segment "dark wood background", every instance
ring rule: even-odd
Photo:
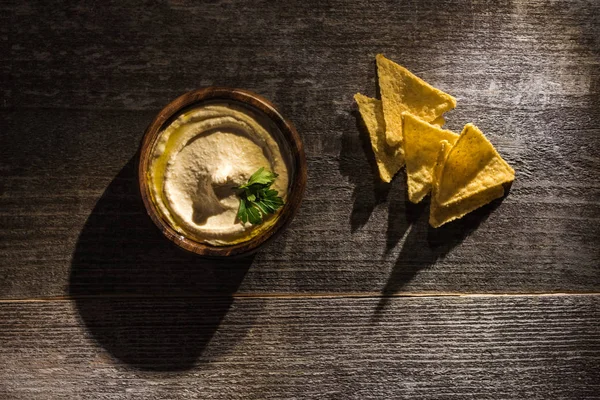
[[[284,2],[223,0],[207,2],[41,2],[9,0],[0,6],[2,100],[0,115],[0,399],[83,399],[176,398],[253,399],[311,398],[352,399],[599,399],[600,391],[600,3],[596,1],[310,1]],[[178,250],[165,240],[146,215],[136,185],[136,153],[145,128],[164,105],[184,92],[211,84],[251,89],[273,101],[296,126],[305,143],[309,168],[307,193],[299,214],[285,234],[252,258],[233,261],[206,261]],[[428,205],[409,205],[402,173],[389,185],[378,182],[372,156],[351,98],[355,92],[376,95],[374,55],[381,52],[457,98],[459,107],[447,116],[448,127],[458,130],[469,121],[479,126],[518,173],[509,196],[436,231],[427,227]]]

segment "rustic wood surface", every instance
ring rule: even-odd
[[[470,0],[242,2],[238,0],[142,2],[64,3],[8,0],[0,4],[0,92],[0,399],[64,398],[344,398],[599,399],[600,341],[599,330],[600,266],[600,1],[496,1]],[[308,186],[300,212],[287,231],[253,257],[232,261],[208,261],[180,251],[160,234],[145,213],[136,182],[137,152],[144,130],[163,106],[186,91],[210,85],[241,87],[263,95],[294,123],[304,142],[308,164]],[[459,106],[447,116],[448,127],[457,131],[467,122],[478,124],[518,174],[509,196],[437,231],[427,226],[428,205],[408,205],[404,175],[400,174],[390,186],[377,182],[374,163],[352,100],[353,93],[376,94],[374,55],[381,52],[457,98]]]
[[[195,298],[161,299],[86,299],[74,304],[66,301],[5,303],[0,309],[0,397],[15,399],[131,399],[206,399],[387,399],[404,398],[427,399],[597,399],[600,391],[597,368],[600,362],[600,296],[498,297],[467,298],[394,298],[380,311],[378,298],[237,299],[233,301]],[[222,317],[217,311],[227,308],[229,312]]]
[[[136,152],[145,128],[164,105],[187,90],[211,84],[251,89],[273,101],[296,126],[305,143],[309,167],[308,188],[300,213],[285,236],[257,255],[239,290],[245,292],[378,292],[387,285],[389,291],[418,292],[595,292],[599,285],[600,192],[598,146],[600,111],[600,5],[596,2],[410,2],[393,5],[387,2],[305,2],[278,4],[251,2],[140,4],[120,1],[105,7],[30,4],[21,2],[5,5],[8,23],[1,24],[9,44],[2,54],[3,126],[0,149],[2,167],[0,295],[12,298],[59,296],[68,294],[72,267],[110,279],[103,269],[109,263],[134,275],[149,274],[149,284],[128,286],[125,279],[113,282],[125,293],[142,290],[164,291],[150,283],[162,280],[163,263],[182,265],[180,256],[145,257],[164,245],[146,218],[133,188]],[[517,171],[517,180],[505,201],[436,232],[427,227],[427,206],[407,206],[405,178],[401,173],[390,186],[377,183],[369,149],[358,127],[352,97],[357,90],[373,96],[376,92],[374,56],[380,51],[457,97],[459,107],[448,116],[448,126],[457,130],[469,120],[480,126]],[[201,283],[187,280],[185,271],[172,278],[184,282],[173,290],[194,294]]]

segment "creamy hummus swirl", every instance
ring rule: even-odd
[[[272,186],[285,201],[287,196],[289,178],[287,165],[279,145],[267,128],[268,124],[261,120],[251,111],[241,106],[221,103],[200,106],[182,114],[161,132],[153,150],[150,168],[150,176],[153,200],[163,216],[176,231],[194,240],[215,245],[228,245],[248,240],[272,225],[279,214],[269,215],[261,225],[244,224],[236,218],[240,200],[235,189],[248,181],[249,177],[261,167],[272,171],[279,175]]]

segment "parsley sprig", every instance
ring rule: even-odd
[[[265,216],[272,214],[284,204],[283,199],[278,196],[278,192],[270,188],[278,175],[261,167],[251,176],[246,184],[239,186],[240,205],[238,210],[237,217],[244,223],[249,222],[254,225],[262,223]]]

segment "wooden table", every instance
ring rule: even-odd
[[[0,162],[0,399],[397,399],[600,399],[600,3],[593,1],[301,1],[297,2],[237,1],[136,3],[128,0],[62,5],[10,0],[1,6],[2,60]],[[272,100],[296,126],[305,143],[309,168],[307,192],[299,215],[281,237],[249,260],[207,261],[178,250],[161,236],[145,214],[136,185],[136,154],[143,131],[162,106],[187,90],[210,85],[223,85],[253,90]],[[480,127],[518,173],[509,196],[437,231],[427,227],[428,204],[413,206],[406,201],[406,180],[402,173],[388,186],[377,181],[370,147],[357,122],[353,93],[376,94],[374,55],[381,52],[457,98],[459,107],[448,115],[448,126],[457,131],[470,120]]]

